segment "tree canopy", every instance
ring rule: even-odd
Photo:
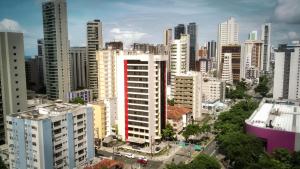
[[[213,157],[208,156],[210,155],[203,154],[199,154],[198,156],[194,158],[192,162],[188,164],[181,163],[177,164],[177,165],[173,163],[166,166],[166,169],[220,169],[221,167],[218,161]]]
[[[77,104],[82,104],[83,105],[85,103],[83,99],[80,97],[76,97],[76,98],[70,101],[70,103]]]

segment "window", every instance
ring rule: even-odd
[[[13,46],[13,49],[16,49],[16,46]]]
[[[19,91],[19,88],[16,88],[16,91]]]
[[[14,58],[14,62],[17,62],[16,58],[15,60]]]
[[[17,66],[15,66],[14,68],[16,71],[17,67]]]
[[[19,101],[17,104],[18,105],[20,105]]]
[[[18,109],[17,112],[20,112],[20,109]]]
[[[17,75],[19,74],[15,74],[15,77],[19,76]]]
[[[14,56],[16,56],[16,53],[13,53]]]
[[[19,98],[19,95],[17,95],[16,98]]]
[[[18,81],[15,81],[16,84],[18,84]]]

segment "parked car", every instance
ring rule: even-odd
[[[123,155],[119,152],[115,152],[114,155],[118,156],[122,156]]]
[[[148,159],[144,157],[140,157],[137,159],[137,163],[144,164],[142,165],[147,165],[148,161]]]
[[[134,154],[130,153],[127,153],[123,155],[128,158],[133,158],[131,159],[135,158]]]

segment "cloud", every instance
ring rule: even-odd
[[[300,24],[300,0],[278,0],[278,2],[274,12],[274,16],[273,16],[275,20],[276,21],[293,24]]]
[[[299,34],[293,31],[287,33],[287,37],[291,40],[295,40],[300,38]]]
[[[113,40],[118,40],[122,41],[125,45],[126,46],[130,45],[132,43],[137,41],[141,39],[148,34],[145,33],[136,31],[126,30],[122,30],[119,28],[113,28],[110,30],[111,36],[115,39]]]
[[[18,22],[10,19],[5,18],[1,21],[0,22],[0,31],[9,32],[25,32],[23,28],[22,28]]]

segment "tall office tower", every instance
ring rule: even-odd
[[[241,78],[252,80],[259,78],[260,72],[260,63],[261,59],[260,59],[262,51],[262,41],[258,40],[247,40],[243,43],[242,47],[241,56]]]
[[[189,46],[190,41],[189,39],[189,35],[183,34],[180,39],[177,39],[172,42],[171,49],[171,65],[170,74],[171,80],[170,78],[171,90],[171,96],[174,96],[174,90],[175,78],[176,74],[185,73],[189,70]]]
[[[109,49],[106,50],[96,51],[96,58],[98,65],[98,85],[98,95],[100,100],[102,100],[110,98],[115,98],[116,96],[116,57],[119,52],[120,51]]]
[[[69,50],[68,34],[67,13],[67,7],[66,0],[50,0],[42,3],[43,17],[44,43],[45,55],[46,77],[46,87],[48,99],[53,100],[60,99],[64,101],[68,101],[68,94],[70,90],[70,73]]]
[[[223,80],[230,84],[238,82],[240,79],[240,69],[241,51],[241,46],[239,45],[229,45],[227,46],[223,46],[222,45],[221,67],[220,65],[221,76]]]
[[[207,57],[211,62],[211,68],[216,69],[217,69],[217,52],[216,43],[213,39],[212,41],[207,42]]]
[[[136,52],[143,53],[152,54],[156,55],[165,54],[165,49],[163,44],[159,44],[155,45],[146,43],[134,43],[132,46],[132,50]]]
[[[86,47],[71,47],[70,49],[70,53],[71,71],[71,80],[72,84],[71,87],[72,91],[79,90],[85,88],[87,88],[87,54]]]
[[[278,49],[275,52],[275,66],[274,79],[273,98],[276,99],[291,99],[295,100],[300,98],[300,84],[299,86],[300,81],[299,77],[300,71],[300,42],[295,41],[293,45],[289,45],[283,44],[284,45],[279,45]]]
[[[200,72],[204,73],[208,72],[211,68],[211,61],[205,58],[202,58],[196,61],[196,70],[194,70]]]
[[[266,24],[262,25],[262,30],[261,39],[263,42],[262,50],[261,63],[261,70],[263,73],[267,73],[270,69],[270,63],[271,45],[271,23],[264,23]]]
[[[195,120],[199,120],[201,116],[202,102],[202,89],[201,85],[202,79],[202,73],[200,72],[188,72],[185,74],[178,74],[175,78],[175,87],[174,102],[178,105],[180,105],[187,108],[192,109],[193,115],[193,119]]]
[[[180,39],[182,34],[186,34],[186,29],[184,24],[178,24],[174,29],[174,40],[179,39]]]
[[[165,47],[170,46],[172,42],[172,30],[173,29],[169,28],[165,30],[164,33],[164,38],[163,39]]]
[[[217,61],[219,76],[221,72],[222,71],[220,71],[222,51],[222,46],[230,45],[234,45],[239,44],[239,26],[237,22],[236,24],[235,18],[231,17],[228,20],[220,24],[219,23],[218,34],[217,58],[218,56]]]
[[[42,58],[42,69],[43,75],[39,75],[42,76],[43,76],[43,82],[44,80],[43,84],[45,89],[46,89],[46,68],[45,64],[46,66],[45,52],[44,43],[44,39],[39,39],[38,38],[37,43],[38,57],[41,58]]]
[[[35,56],[34,58],[30,58],[25,61],[26,80],[27,88],[27,89],[32,90],[38,93],[45,93],[44,79],[43,68],[43,58],[40,56]]]
[[[206,75],[204,77],[203,75],[202,86],[202,101],[205,102],[212,103],[218,100],[219,100],[222,102],[224,102],[225,98],[225,83],[221,80],[218,79],[214,77],[210,77]]]
[[[113,50],[123,50],[123,42],[119,41],[111,41],[113,42],[109,42],[105,43],[105,49],[107,49],[111,48]]]
[[[27,98],[25,74],[24,48],[23,39],[23,34],[21,33],[4,32],[0,32],[0,144],[5,144],[5,128],[6,130],[5,121],[6,120],[5,116],[8,115],[26,110],[27,108]]]
[[[117,100],[118,118],[118,131],[124,141],[142,144],[145,143],[153,144],[155,140],[160,140],[162,129],[164,129],[166,125],[166,115],[167,111],[166,104],[167,96],[166,98],[167,62],[167,55],[154,55],[150,54],[130,55],[122,54],[117,57],[117,94],[118,102]]]
[[[189,70],[190,70],[194,71],[195,69],[196,54],[197,48],[197,27],[196,23],[189,23],[187,26],[187,34],[189,34],[190,38],[190,51],[189,66]]]
[[[98,97],[98,71],[96,57],[96,51],[97,51],[103,48],[102,26],[102,22],[99,20],[95,20],[87,23],[87,55],[88,63],[87,61],[88,73],[88,87],[93,90],[94,99],[97,99]]]
[[[25,111],[21,113],[7,116],[7,136],[9,148],[9,158],[10,168],[16,168],[20,169],[35,168],[51,169],[56,168],[76,168],[82,166],[92,161],[95,155],[94,149],[93,120],[93,112],[92,107],[63,103],[54,103],[52,104],[46,104],[37,106],[34,110]]]
[[[258,40],[258,33],[255,29],[254,31],[251,31],[248,36],[248,40]]]
[[[209,58],[208,57],[208,52],[207,47],[203,46],[200,46],[199,51],[198,49],[196,58],[205,59]]]

